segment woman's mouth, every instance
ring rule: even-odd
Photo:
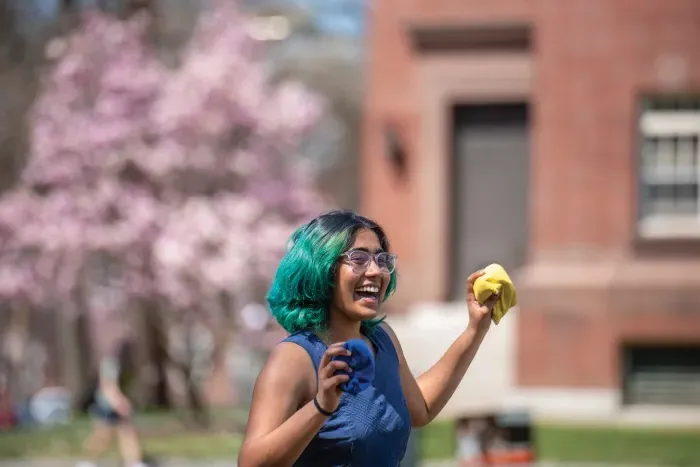
[[[354,290],[355,300],[367,305],[376,305],[379,301],[379,290],[380,290],[378,286],[364,286],[358,288]]]

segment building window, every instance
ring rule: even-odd
[[[622,350],[622,360],[623,404],[628,405],[659,405],[700,406],[700,345],[668,344],[670,345],[625,345]]]
[[[639,221],[639,234],[647,238],[700,237],[700,98],[668,98],[645,102],[640,121],[641,145],[641,215]]]

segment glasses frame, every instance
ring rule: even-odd
[[[352,249],[343,253],[340,257],[346,259],[350,266],[355,272],[360,273],[367,271],[372,261],[376,264],[380,271],[392,274],[396,269],[397,254],[382,251],[375,253],[370,253],[364,250],[358,249]],[[351,255],[354,253],[360,253],[368,255],[370,259],[364,267],[354,264],[351,260]],[[386,255],[393,260],[393,269],[383,268],[379,265],[378,259],[382,255]]]

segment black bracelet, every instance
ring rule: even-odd
[[[326,416],[332,416],[334,412],[330,412],[322,408],[316,398],[315,396],[313,400],[313,401],[316,408],[320,413]]]

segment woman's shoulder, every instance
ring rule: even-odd
[[[271,365],[287,366],[297,370],[303,368],[313,368],[310,364],[311,359],[308,350],[296,340],[285,339],[274,346],[268,358],[267,363]]]
[[[293,342],[285,340],[275,345],[267,359],[258,377],[258,384],[261,384],[289,388],[290,386],[294,387],[305,388],[309,380],[315,381],[315,372],[308,354],[302,347]]]

